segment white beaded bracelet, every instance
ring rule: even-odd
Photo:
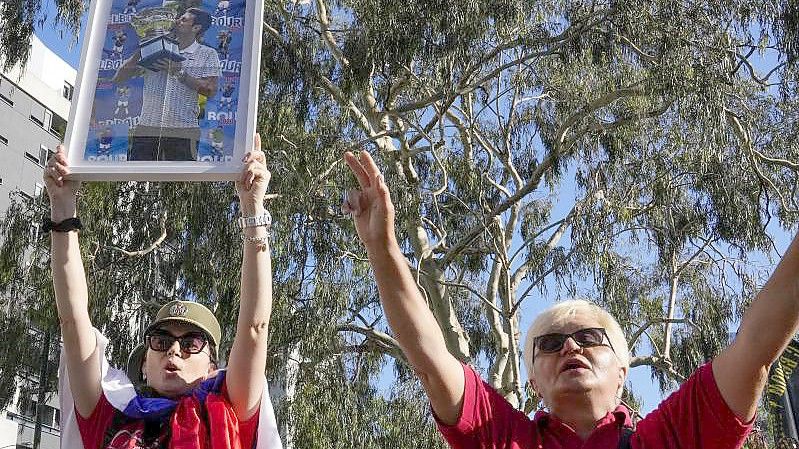
[[[267,228],[267,229],[271,229],[272,219],[271,214],[267,211],[265,211],[261,214],[256,216],[248,217],[239,217],[237,221],[241,229],[263,226]]]

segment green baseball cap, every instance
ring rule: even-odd
[[[167,322],[183,322],[197,327],[207,334],[212,344],[212,358],[217,359],[216,350],[219,346],[219,342],[221,338],[221,327],[213,312],[201,304],[189,301],[175,300],[166,304],[159,309],[153,321],[146,329],[145,335]],[[142,382],[141,370],[146,350],[146,344],[140,344],[133,350],[128,359],[127,370],[127,376],[135,383]]]
[[[145,334],[149,334],[152,330],[167,322],[184,322],[198,327],[208,335],[214,345],[218,348],[221,337],[221,328],[219,323],[214,314],[207,308],[200,303],[188,301],[174,300],[161,307],[157,313],[154,320],[146,329]]]

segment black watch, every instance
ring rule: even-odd
[[[51,219],[47,218],[44,219],[42,225],[42,230],[45,232],[55,231],[58,232],[69,232],[75,230],[81,230],[83,227],[81,222],[79,218],[73,217],[74,218],[69,218],[58,223],[52,221]]]

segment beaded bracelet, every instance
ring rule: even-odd
[[[242,235],[241,238],[243,242],[255,244],[258,251],[266,251],[268,244],[268,236],[254,237]]]

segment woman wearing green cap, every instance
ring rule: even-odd
[[[242,173],[236,184],[242,217],[239,221],[243,234],[243,255],[241,273],[241,297],[236,333],[225,372],[216,374],[217,352],[221,331],[213,313],[198,303],[174,300],[160,310],[146,332],[146,342],[132,354],[127,373],[108,367],[104,355],[107,341],[90,323],[86,278],[79,250],[77,230],[81,227],[76,208],[76,194],[80,183],[65,179],[70,172],[62,146],[45,167],[44,178],[51,204],[51,216],[43,228],[52,232],[51,260],[54,286],[63,340],[62,369],[62,447],[91,449],[142,448],[207,449],[274,448],[280,445],[265,383],[267,332],[272,303],[271,264],[268,236],[271,219],[263,204],[270,177],[260,145],[260,138],[256,135],[255,148],[244,156]],[[147,395],[131,386],[136,382],[145,383]]]

